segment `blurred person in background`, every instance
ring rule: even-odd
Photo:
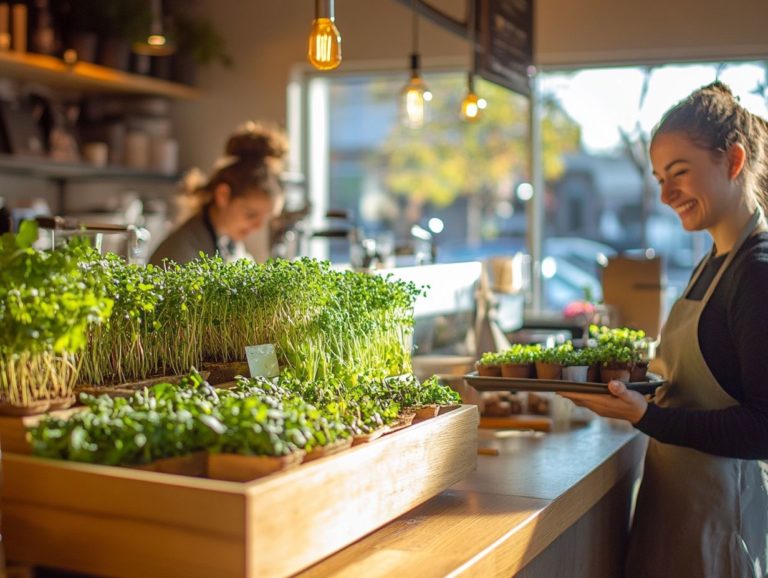
[[[287,139],[282,131],[249,122],[229,137],[225,150],[225,157],[217,163],[213,174],[203,186],[191,185],[184,199],[189,206],[187,212],[193,213],[158,246],[149,262],[157,266],[166,260],[181,264],[196,259],[201,252],[209,256],[219,255],[226,261],[249,257],[243,242],[249,235],[265,226],[271,218],[281,211],[283,203],[283,191],[280,178],[287,149]]]

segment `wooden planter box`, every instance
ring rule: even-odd
[[[187,578],[267,577],[292,575],[355,541],[465,478],[476,466],[478,413],[476,406],[463,405],[431,419],[335,455],[248,483],[193,478],[138,470],[48,460],[7,453],[3,455],[2,520],[7,559],[17,562],[54,566],[75,571],[118,577],[154,577],[183,576]]]

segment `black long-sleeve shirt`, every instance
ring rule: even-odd
[[[698,328],[698,338],[704,360],[723,389],[738,401],[738,405],[722,409],[698,410],[683,408],[664,408],[651,403],[636,427],[661,442],[684,446],[720,456],[747,459],[768,459],[768,233],[761,233],[746,240],[728,269],[702,312]],[[723,254],[709,261],[687,298],[701,300],[725,258]]]

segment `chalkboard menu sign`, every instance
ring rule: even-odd
[[[476,11],[477,38],[476,47],[476,73],[486,79],[506,87],[516,92],[526,95],[530,95],[530,86],[528,72],[533,63],[533,0],[476,0]]]

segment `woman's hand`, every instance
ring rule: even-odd
[[[623,419],[635,424],[643,417],[648,404],[644,396],[637,392],[629,390],[623,382],[613,379],[607,386],[611,395],[558,392],[562,397],[572,400],[576,405],[585,407],[604,417]]]

